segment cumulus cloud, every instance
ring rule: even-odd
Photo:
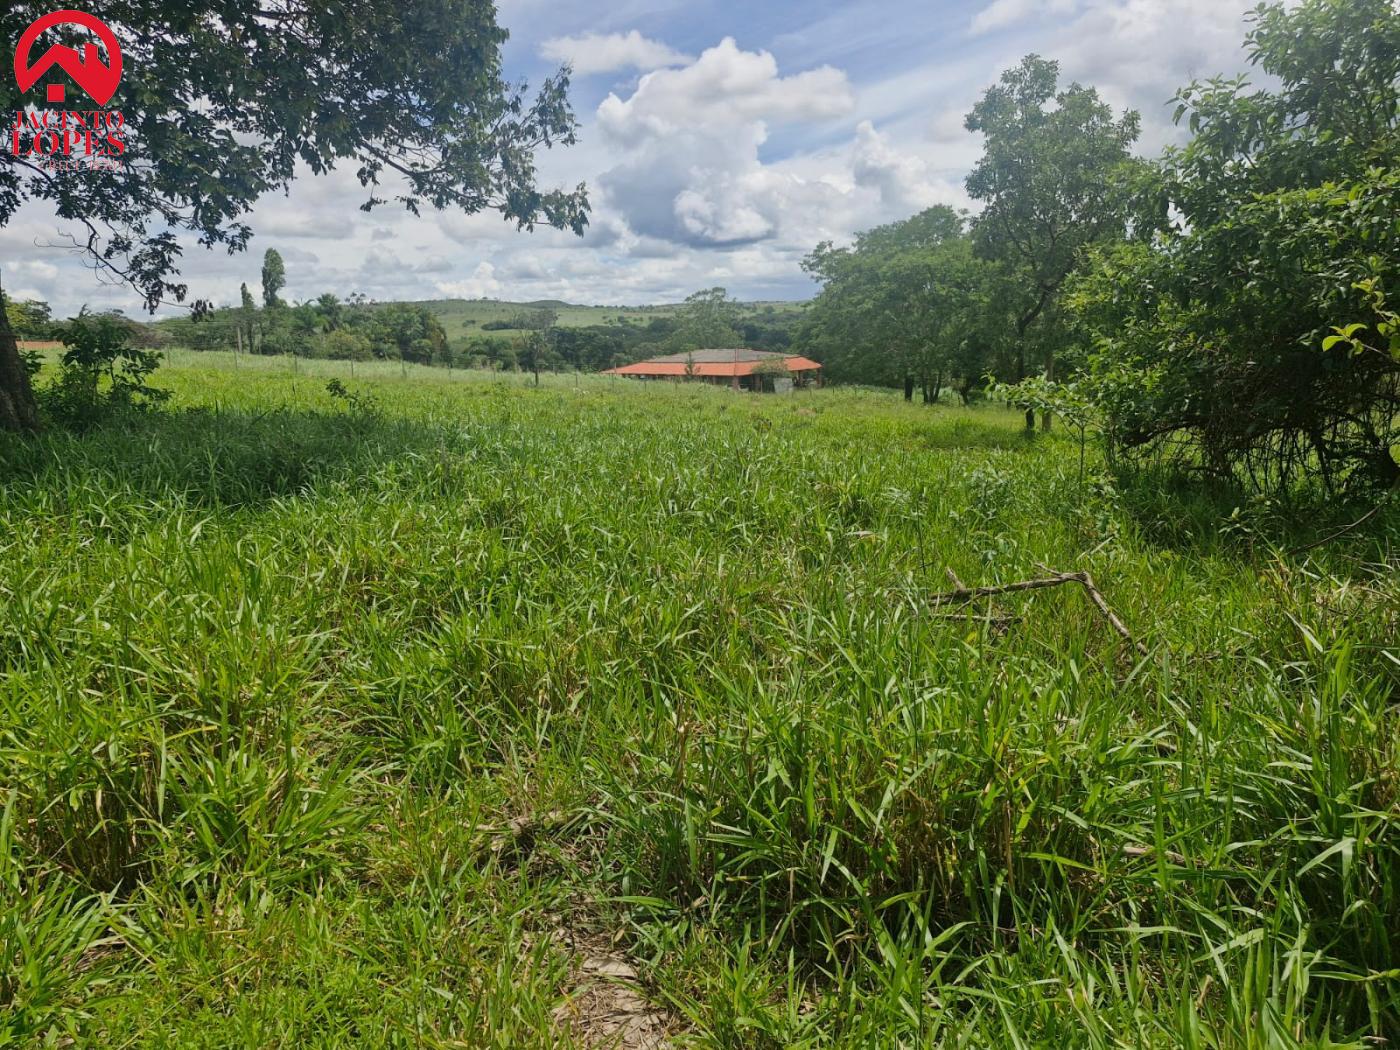
[[[1144,131],[1139,150],[1153,156],[1168,143],[1182,141],[1186,133],[1173,125],[1168,101],[1180,87],[1193,78],[1235,72],[1247,67],[1242,43],[1247,30],[1246,15],[1256,7],[1256,0],[1094,0],[1078,5],[1078,14],[1047,32],[1044,53],[1059,59],[1064,77],[1096,86],[1105,99],[1118,108],[1131,107],[1142,112]]]
[[[494,264],[484,261],[477,265],[470,276],[456,281],[436,281],[435,288],[439,294],[450,298],[473,299],[491,298],[499,296],[503,289],[503,285],[496,277]]]
[[[910,212],[924,209],[947,197],[931,181],[926,163],[920,157],[896,149],[885,136],[881,135],[868,120],[858,126],[853,155],[852,171],[858,185],[872,188],[878,192],[881,202],[891,209]]]
[[[1063,77],[1096,87],[1104,98],[1118,108],[1131,107],[1142,112],[1144,132],[1139,151],[1154,155],[1165,145],[1183,140],[1185,133],[1173,126],[1168,101],[1182,85],[1194,78],[1239,72],[1248,66],[1242,45],[1247,28],[1246,17],[1258,0],[996,0],[973,17],[970,34],[991,34],[988,42],[1002,53],[995,58],[997,72],[1012,65],[1030,50],[1060,61]]]
[[[635,29],[625,33],[586,33],[581,35],[558,37],[547,40],[540,47],[540,54],[549,61],[570,64],[577,75],[584,76],[632,69],[646,71],[690,63],[692,59],[662,43],[645,37]]]
[[[799,261],[819,240],[839,240],[938,202],[968,208],[962,178],[980,153],[980,141],[962,128],[962,117],[999,74],[1031,50],[1060,60],[1064,77],[1095,85],[1111,104],[1143,111],[1145,155],[1180,137],[1164,104],[1186,80],[1245,69],[1243,17],[1256,0],[979,0],[961,6],[951,26],[930,13],[926,0],[882,0],[875,19],[870,5],[849,5],[810,21],[722,17],[715,6],[685,7],[671,0],[619,0],[602,13],[534,0],[505,0],[506,20],[514,35],[508,62],[527,61],[532,81],[549,70],[539,56],[574,61],[580,72],[635,70],[643,75],[625,85],[577,78],[573,98],[583,121],[578,145],[539,155],[544,185],[590,184],[594,203],[591,227],[583,238],[542,228],[527,236],[494,213],[427,212],[418,220],[389,205],[366,217],[357,210],[366,197],[350,163],[327,177],[300,176],[288,193],[259,201],[249,218],[257,238],[246,255],[188,249],[182,261],[191,296],[236,304],[240,281],[256,288],[263,249],[276,246],[288,261],[288,299],[361,291],[379,300],[451,296],[625,304],[679,300],[694,289],[720,283],[749,298],[793,298],[811,293]],[[61,315],[88,304],[140,312],[139,298],[127,288],[101,284],[62,248],[64,223],[39,201],[24,206],[0,233],[5,290],[49,299]],[[708,27],[716,44],[690,59],[656,39],[688,40]],[[788,30],[744,46],[723,34]]]
[[[732,37],[705,51],[698,60],[680,69],[655,71],[643,77],[634,93],[625,101],[610,93],[596,113],[600,130],[619,142],[634,143],[651,136],[668,134],[687,129],[721,129],[752,121],[779,123],[820,120],[844,116],[853,109],[854,100],[848,79],[843,71],[827,66],[785,77],[780,76],[776,59],[771,53],[743,51]]]
[[[610,95],[598,108],[597,125],[620,158],[596,180],[604,205],[621,219],[633,237],[619,244],[633,259],[657,257],[669,244],[671,251],[714,252],[713,279],[798,279],[800,258],[822,239],[851,237],[856,231],[941,201],[961,204],[966,200],[956,187],[935,177],[926,162],[882,135],[871,122],[841,126],[856,105],[846,74],[829,67],[786,74],[771,53],[742,50],[733,39],[726,39],[688,66],[644,76],[629,98]],[[771,159],[764,155],[776,129],[792,134],[844,135],[845,143]]]

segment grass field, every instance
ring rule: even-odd
[[[310,362],[175,353],[156,378],[176,393],[166,411],[82,433],[0,444],[0,1044],[109,1047],[523,1047],[688,1045],[703,1047],[1366,1047],[1400,1040],[1400,594],[1397,514],[1307,553],[1278,555],[1360,515],[1354,506],[1297,512],[1158,487],[1116,485],[1066,437],[1026,439],[1002,409],[916,408],[887,395],[827,390],[767,399],[708,388],[559,376],[536,391],[522,378]],[[1077,585],[936,606],[953,573],[971,587],[1043,576],[1087,569],[1144,654],[1121,638]],[[340,377],[357,400],[329,396],[327,378]]]

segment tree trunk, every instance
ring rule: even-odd
[[[1030,326],[1044,310],[1055,288],[1041,285],[1039,301],[1017,320],[1016,331],[1018,354],[1018,382],[1027,378],[1026,361],[1026,335]],[[1026,409],[1026,430],[1033,433],[1036,423],[1033,409]],[[1053,362],[1046,371],[1048,376],[1053,369]],[[1046,429],[1050,429],[1047,421]]]
[[[1018,345],[1018,381],[1026,379],[1026,348],[1023,335]],[[1028,436],[1034,433],[1036,422],[1035,411],[1031,408],[1025,408],[1025,430]]]
[[[40,428],[37,404],[25,364],[19,353],[17,342],[4,310],[0,307],[0,430],[35,432]]]
[[[904,376],[904,400],[912,403],[915,389],[915,378],[911,375]]]

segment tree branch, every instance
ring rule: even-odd
[[[1150,655],[1147,647],[1136,639],[1110,606],[1088,572],[1063,573],[1045,569],[1054,574],[1048,577],[994,586],[974,588],[959,585],[956,590],[936,595],[929,600],[932,606],[962,604],[981,599],[1000,595],[1060,587],[1069,584],[1078,584],[1083,588],[1090,601],[1116,632],[1143,656]]]

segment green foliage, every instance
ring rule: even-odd
[[[325,335],[322,344],[326,357],[332,360],[370,361],[373,356],[371,343],[363,333],[353,328],[344,327],[332,330]]]
[[[1122,239],[1128,229],[1135,165],[1128,154],[1140,131],[1140,115],[1130,110],[1117,119],[1093,88],[1076,84],[1060,89],[1058,64],[1031,54],[987,91],[966,119],[966,128],[985,137],[984,154],[967,179],[968,194],[986,204],[973,229],[980,253],[1004,266],[1001,298],[1011,316],[1016,346],[1016,380],[1028,377],[1033,361],[1041,361],[1045,377],[1054,378],[1056,353],[1065,340],[1058,316],[1060,291],[1090,245]]]
[[[862,233],[849,249],[823,243],[804,262],[804,267],[824,288],[803,319],[798,346],[824,362],[830,380],[903,387],[907,399],[921,386],[926,404],[936,402],[944,385],[956,383],[966,402],[994,362],[997,348],[1007,342],[996,329],[1001,314],[994,305],[998,268],[976,257],[962,216],[940,205],[904,221]]]
[[[64,348],[56,381],[42,392],[42,404],[50,416],[70,426],[81,427],[92,425],[113,412],[151,409],[168,399],[169,392],[148,386],[147,380],[160,364],[160,354],[131,345],[131,327],[123,318],[110,314],[93,314],[85,310],[59,329]]]
[[[1388,0],[1309,0],[1293,8],[1261,7],[1247,43],[1253,60],[1278,86],[1255,91],[1243,80],[1195,82],[1181,92],[1177,114],[1195,133],[1187,147],[1167,153],[1158,178],[1176,216],[1150,245],[1104,251],[1073,293],[1080,325],[1093,350],[1088,363],[1109,411],[1112,441],[1137,462],[1161,458],[1277,493],[1318,475],[1328,487],[1400,483],[1400,363],[1390,292],[1400,281],[1400,209],[1395,208],[1400,137],[1400,16]]]
[[[349,323],[360,330],[368,340],[375,357],[401,360],[424,364],[433,363],[445,351],[447,343],[444,330],[435,317],[423,307],[404,303],[394,303],[379,307],[359,308],[352,313]]]
[[[677,328],[668,339],[671,352],[706,349],[729,349],[741,346],[741,337],[737,329],[740,314],[738,302],[730,298],[726,289],[717,287],[695,292],[687,298],[677,314]]]
[[[265,252],[261,275],[264,310],[271,312],[275,311],[284,305],[279,294],[286,283],[285,266],[279,251],[270,248]]]
[[[55,326],[49,304],[36,300],[12,300],[0,291],[0,301],[6,314],[9,325],[16,338],[22,340],[46,341],[55,338]]]

